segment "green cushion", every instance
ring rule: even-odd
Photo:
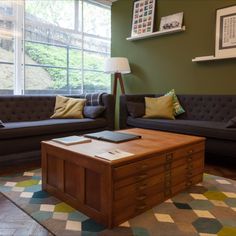
[[[179,102],[179,101],[175,93],[175,91],[173,88],[172,90],[168,92],[163,96],[172,96],[173,100],[174,111],[174,115],[177,116],[181,114],[185,113],[185,111]]]

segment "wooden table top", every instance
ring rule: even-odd
[[[179,134],[167,132],[152,130],[143,129],[137,128],[132,128],[134,129],[119,130],[119,132],[123,132],[133,134],[141,135],[142,137],[141,139],[133,140],[121,143],[115,143],[107,142],[99,140],[92,139],[92,142],[88,143],[79,144],[71,145],[67,146],[53,141],[44,141],[41,143],[45,144],[75,153],[101,160],[101,161],[111,163],[111,161],[95,157],[95,155],[101,153],[110,151],[115,149],[119,149],[126,152],[135,154],[132,156],[112,161],[112,164],[115,164],[119,162],[124,159],[130,160],[139,156],[146,156],[155,153],[161,153],[170,151],[174,149],[199,142],[203,142],[206,138],[201,137]]]

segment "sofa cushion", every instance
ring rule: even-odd
[[[202,121],[188,120],[172,120],[152,119],[136,118],[128,117],[127,124],[131,126],[142,128],[153,129],[173,132],[193,135],[202,136],[209,138],[215,138],[220,139],[231,140],[235,141],[236,139],[236,130],[234,129],[229,129],[225,128],[226,124],[225,122]]]
[[[37,121],[21,122],[13,122],[5,123],[5,127],[0,129],[0,140],[7,139],[22,137],[27,137],[32,136],[52,134],[75,131],[80,131],[101,128],[106,127],[107,122],[104,118],[94,119],[96,120],[92,119],[84,118],[86,119],[53,119]]]
[[[175,119],[174,115],[173,98],[172,96],[162,96],[157,98],[145,97],[145,114],[144,118],[154,118],[171,119]]]
[[[145,115],[145,104],[140,102],[141,103],[135,102],[127,102],[127,109],[130,115],[134,118],[141,117]]]
[[[86,102],[86,99],[79,99],[61,96],[59,95],[56,96],[56,101],[54,110],[54,114],[50,117],[55,119],[59,118],[60,119],[66,118],[79,119],[83,118],[83,109]]]
[[[177,116],[181,114],[185,113],[185,111],[181,105],[179,101],[177,95],[176,97],[175,91],[173,88],[172,90],[168,92],[163,96],[172,96],[173,100],[174,111],[174,115]]]
[[[103,106],[98,105],[96,106],[85,106],[83,112],[84,117],[89,118],[90,118],[94,119],[98,117],[105,111],[105,107]]]

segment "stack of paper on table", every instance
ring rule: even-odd
[[[119,149],[116,149],[102,153],[94,155],[97,157],[103,158],[109,160],[113,160],[122,159],[120,158],[128,157],[134,155],[133,153],[126,152]]]

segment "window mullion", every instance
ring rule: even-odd
[[[80,0],[82,1],[81,12],[81,16],[82,20],[81,29],[82,33],[81,31],[81,42],[82,40],[81,47],[81,68],[82,66],[81,71],[81,76],[82,80],[81,87],[82,93],[84,93],[84,7],[83,3],[84,5],[84,0]]]
[[[14,56],[14,68],[15,72],[14,89],[14,94],[18,95],[23,94],[23,86],[24,78],[23,57],[23,33],[24,13],[24,2],[23,0],[19,0],[14,5],[15,20],[15,24],[14,32],[15,36],[14,47],[15,51]]]

